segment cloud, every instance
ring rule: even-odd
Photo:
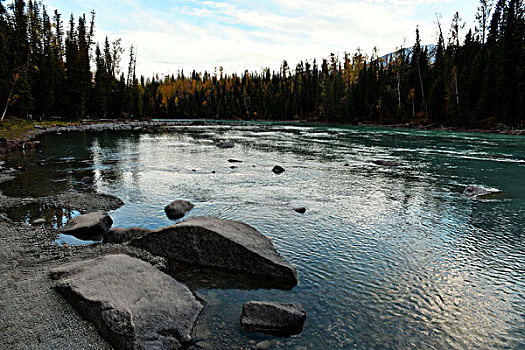
[[[477,0],[300,0],[269,0],[265,1],[229,0],[210,1],[194,0],[161,0],[154,2],[139,0],[115,0],[110,3],[102,0],[93,0],[89,5],[97,10],[97,38],[103,39],[106,34],[111,38],[122,37],[124,46],[133,45],[138,48],[138,72],[150,77],[153,72],[176,74],[178,70],[212,71],[216,67],[223,66],[227,72],[241,72],[245,69],[256,70],[267,67],[277,70],[284,59],[292,66],[301,60],[326,57],[331,53],[354,52],[358,47],[369,54],[375,46],[381,55],[393,51],[404,43],[409,46],[413,44],[415,28],[419,25],[423,43],[435,43],[434,13],[444,9],[447,20],[454,6],[469,6],[472,13],[476,7]],[[66,0],[52,0],[56,4]],[[79,2],[78,6],[86,6]]]

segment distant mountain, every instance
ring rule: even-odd
[[[395,55],[402,53],[406,56],[410,58],[412,54],[412,47],[407,47],[409,48],[404,48],[385,55],[379,58],[385,62],[387,62],[392,59]],[[436,45],[432,44],[430,45],[422,45],[421,47],[423,51],[427,49],[428,54],[429,58],[429,62],[432,63],[434,62],[435,58]]]

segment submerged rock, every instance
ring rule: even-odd
[[[218,148],[225,149],[232,148],[236,145],[232,142],[223,141],[216,143],[216,145]]]
[[[201,266],[237,271],[279,282],[283,288],[294,287],[297,283],[297,274],[296,269],[279,255],[270,240],[252,227],[244,223],[213,218],[196,217],[168,227],[153,231],[141,238],[131,241],[130,245],[144,249],[155,255],[162,256],[174,261]]]
[[[185,213],[190,210],[194,208],[193,204],[187,201],[183,200],[175,200],[169,204],[164,208],[165,212],[169,219],[175,220],[184,217]]]
[[[114,228],[110,230],[103,235],[103,243],[127,244],[131,241],[142,237],[151,232],[151,230],[143,228],[135,227],[129,228]]]
[[[99,258],[66,264],[50,271],[50,277],[56,281],[55,288],[83,317],[93,323],[102,337],[117,349],[182,349],[194,341],[194,326],[204,307],[203,303],[197,299],[187,287],[145,262],[126,255],[108,255]]]
[[[371,163],[382,166],[387,166],[396,167],[400,165],[401,164],[397,161],[389,160],[375,160]]]
[[[297,303],[289,304],[255,301],[244,303],[240,321],[241,325],[249,331],[283,335],[292,335],[301,333],[306,319],[306,312],[303,306]]]
[[[69,220],[65,227],[61,231],[62,233],[74,236],[81,239],[85,239],[95,237],[100,237],[111,228],[113,221],[107,213],[103,212],[95,212],[86,214],[75,217]]]
[[[280,174],[284,172],[285,170],[282,166],[276,165],[275,165],[272,170],[275,174]]]

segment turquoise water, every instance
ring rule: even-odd
[[[138,133],[107,133],[44,135],[36,153],[10,157],[10,164],[23,163],[29,168],[16,181],[2,185],[2,192],[12,195],[45,195],[56,192],[93,190],[118,196],[125,202],[125,206],[111,213],[117,227],[140,226],[155,229],[173,223],[164,216],[163,207],[173,199],[186,199],[196,204],[188,216],[212,216],[246,222],[270,238],[282,256],[298,268],[299,283],[293,290],[255,289],[243,284],[210,282],[207,275],[193,275],[185,281],[209,303],[196,337],[219,349],[248,348],[250,340],[276,339],[269,336],[247,333],[238,325],[242,304],[251,299],[302,303],[309,314],[303,333],[297,336],[279,339],[278,347],[285,349],[407,349],[462,349],[525,348],[525,137],[498,135],[353,127],[352,128],[266,125],[179,126],[158,134]],[[461,194],[469,183],[501,191],[501,195],[488,199],[468,199]],[[400,161],[399,167],[380,167],[371,162],[378,159]],[[218,149],[213,143],[219,140],[235,141],[234,149]],[[287,170],[281,175],[272,174],[271,169],[277,163]],[[85,176],[94,176],[94,184],[86,185],[79,181]],[[294,207],[307,207],[306,214],[295,213]],[[233,164],[226,162],[232,158],[244,161]]]

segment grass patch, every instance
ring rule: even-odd
[[[46,127],[61,126],[67,126],[80,124],[77,122],[73,122],[55,121],[57,120],[49,121],[39,121],[27,120],[15,118],[6,119],[2,122],[0,122],[0,138],[4,138],[11,139],[23,136],[24,135],[31,130],[35,129],[35,125]]]

